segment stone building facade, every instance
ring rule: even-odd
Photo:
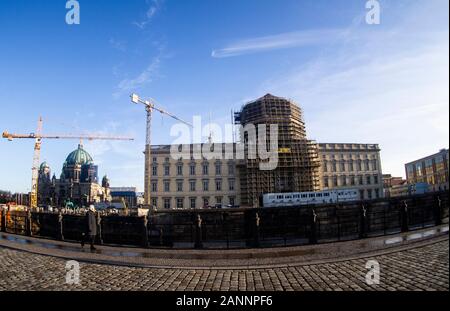
[[[151,205],[160,209],[205,208],[219,206],[237,206],[241,204],[240,199],[240,190],[239,177],[235,159],[227,159],[223,156],[218,159],[213,159],[207,160],[204,158],[196,159],[192,156],[185,158],[175,159],[171,156],[170,149],[170,145],[152,146],[151,155],[152,155],[151,178],[151,192],[150,197]],[[201,145],[190,145],[191,154],[195,147],[201,148]]]
[[[358,144],[352,143],[348,144],[334,143],[321,143],[319,146],[319,157],[321,160],[321,167],[320,171],[321,179],[321,189],[340,189],[347,188],[358,189],[360,194],[360,199],[374,199],[383,197],[383,179],[379,145],[375,144]]]

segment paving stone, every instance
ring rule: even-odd
[[[368,254],[367,258],[288,267],[256,268],[229,270],[215,270],[172,268],[146,268],[80,263],[80,285],[71,285],[66,283],[66,261],[58,258],[32,254],[0,247],[0,290],[101,290],[106,291],[129,290],[148,290],[152,291],[181,290],[209,291],[214,290],[262,290],[293,291],[330,290],[336,291],[349,290],[383,290],[387,291],[410,290],[449,290],[449,239],[410,249],[372,257]],[[367,285],[364,277],[368,271],[364,265],[368,259],[376,259],[381,265],[380,285]]]

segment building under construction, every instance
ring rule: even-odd
[[[307,139],[305,125],[300,107],[291,101],[268,94],[263,97],[245,105],[240,112],[235,113],[235,123],[242,125],[243,129],[252,124],[256,127],[256,137],[260,137],[258,131],[258,125],[266,124],[266,141],[270,141],[269,132],[269,124],[278,125],[278,164],[274,170],[260,170],[260,164],[265,161],[258,157],[249,157],[249,148],[253,143],[260,144],[260,140],[255,142],[249,136],[247,131],[241,131],[241,141],[245,146],[245,159],[238,164],[241,188],[241,205],[258,207],[261,194],[268,193],[314,191],[320,190],[320,178],[319,174],[320,162],[318,155],[317,143]]]
[[[244,105],[240,112],[234,114],[234,122],[241,126],[240,141],[232,144],[215,143],[215,147],[222,147],[222,151],[230,144],[234,152],[233,157],[227,157],[220,153],[218,158],[194,157],[193,150],[202,150],[206,144],[190,144],[190,155],[185,158],[172,157],[170,145],[152,146],[146,167],[146,175],[149,181],[147,198],[151,198],[149,205],[161,210],[166,209],[204,208],[220,206],[225,207],[259,207],[261,194],[312,191],[318,191],[324,189],[342,189],[351,187],[359,190],[361,198],[369,199],[382,197],[382,176],[380,154],[380,147],[376,144],[338,144],[334,143],[320,144],[307,139],[301,108],[290,100],[268,95]],[[261,167],[271,161],[261,156],[259,148],[263,149],[276,155],[276,164],[273,168]],[[265,136],[257,134],[259,125],[265,125]],[[275,125],[278,130],[276,136],[270,131],[270,125]],[[271,136],[277,138],[276,146],[271,146],[271,142],[275,145],[275,141]],[[260,136],[267,141],[262,143]]]

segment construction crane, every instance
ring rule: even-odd
[[[137,94],[131,94],[131,101],[136,104],[142,104],[145,106],[147,114],[146,125],[146,134],[145,159],[145,167],[144,204],[150,207],[151,203],[150,193],[151,191],[151,178],[149,173],[151,164],[151,129],[153,109],[176,120],[189,126],[189,127],[193,127],[193,125],[168,112],[163,109],[156,106],[156,102],[154,99],[144,100],[140,98]]]
[[[26,134],[22,134],[10,133],[6,131],[3,132],[2,137],[11,141],[15,139],[35,139],[35,143],[33,159],[32,174],[32,183],[30,197],[30,207],[33,209],[37,208],[38,204],[38,178],[39,170],[40,154],[42,139],[57,139],[98,140],[126,140],[130,141],[135,139],[127,137],[116,137],[93,135],[43,135],[42,133],[43,121],[41,116],[38,121],[37,129],[35,133]]]

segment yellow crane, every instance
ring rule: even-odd
[[[32,173],[32,183],[30,197],[30,208],[37,208],[38,199],[37,195],[38,191],[38,179],[40,156],[41,145],[42,139],[56,139],[97,140],[126,140],[131,141],[135,139],[128,137],[101,136],[99,135],[43,135],[42,132],[43,121],[41,116],[38,121],[37,129],[35,133],[26,134],[22,134],[10,133],[6,131],[3,132],[2,137],[11,141],[15,139],[35,139],[35,143],[33,160]]]

